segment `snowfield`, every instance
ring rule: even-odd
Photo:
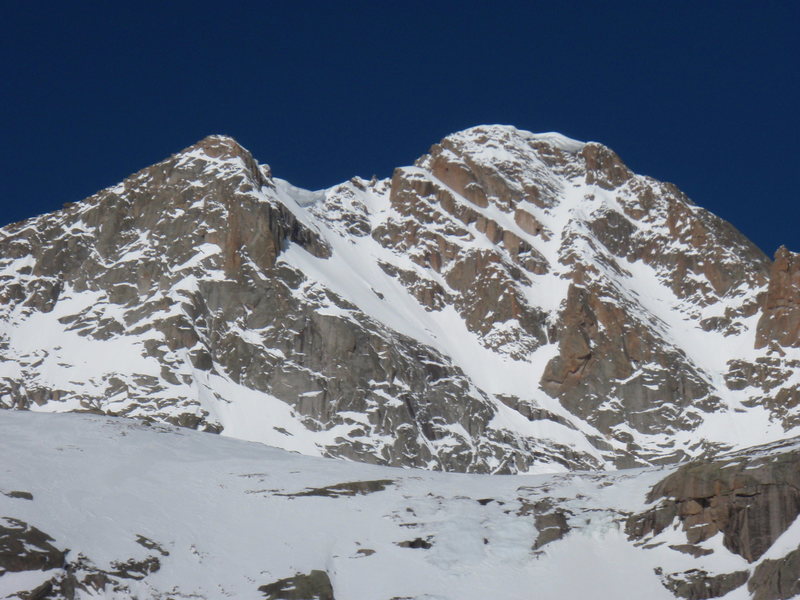
[[[266,446],[159,424],[83,414],[44,414],[0,410],[0,529],[16,518],[48,534],[56,548],[69,550],[66,556],[76,574],[92,572],[120,573],[120,564],[148,564],[149,573],[112,578],[117,589],[78,591],[78,598],[281,598],[258,588],[313,571],[327,572],[336,600],[461,600],[661,599],[674,598],[661,583],[655,569],[674,571],[701,568],[715,573],[751,568],[714,538],[704,544],[715,552],[696,559],[662,544],[648,550],[630,543],[624,531],[625,516],[647,508],[644,497],[650,487],[671,472],[669,467],[610,472],[543,475],[465,475],[392,468],[309,457]],[[0,598],[11,598],[65,572],[60,569],[3,573],[0,579]],[[563,514],[565,527],[548,544],[542,534],[561,519],[540,516]],[[775,544],[788,547],[798,542],[797,522],[783,537]],[[680,530],[661,533],[673,544],[685,539]],[[725,598],[748,598],[745,587]]]

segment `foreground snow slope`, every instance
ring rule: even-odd
[[[650,509],[644,498],[651,487],[676,469],[668,467],[597,473],[515,476],[450,474],[376,466],[303,456],[282,450],[165,425],[101,416],[0,411],[0,599],[50,582],[50,597],[105,598],[292,598],[290,587],[313,590],[303,597],[343,600],[465,600],[662,599],[674,598],[663,578],[696,569],[711,575],[745,571],[744,578],[758,566],[724,548],[719,535],[698,544],[705,556],[694,557],[668,546],[686,543],[686,536],[676,522],[645,544],[630,542],[624,528],[629,515]],[[795,521],[764,558],[779,558],[800,543],[800,525]],[[760,451],[764,457],[798,451],[795,443]],[[2,552],[27,535],[16,559]],[[751,597],[745,585],[724,596],[729,599]],[[32,527],[50,536],[49,543],[35,536]],[[39,560],[48,543],[51,559]]]

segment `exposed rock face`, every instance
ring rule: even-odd
[[[679,522],[689,544],[670,547],[697,557],[713,554],[713,550],[704,547],[703,543],[721,534],[724,547],[755,565],[751,575],[746,571],[731,573],[713,574],[697,569],[684,573],[667,573],[662,578],[663,584],[677,595],[686,598],[710,598],[722,596],[746,582],[754,599],[790,598],[800,591],[800,549],[790,552],[781,559],[761,558],[800,516],[800,453],[792,443],[783,445],[779,444],[711,461],[695,461],[680,467],[652,488],[647,501],[659,503],[647,512],[629,517],[627,524],[628,535],[646,548],[658,543],[658,535]]]
[[[293,577],[262,586],[259,589],[267,600],[335,600],[330,580],[326,571],[314,570],[307,574],[299,574]]]
[[[19,409],[84,410],[157,420],[259,441],[301,452],[386,464],[458,471],[509,472],[670,462],[737,445],[742,440],[728,433],[759,419],[760,441],[778,439],[800,423],[800,346],[798,342],[798,259],[781,249],[774,264],[730,225],[693,204],[674,186],[633,174],[612,151],[598,143],[580,143],[556,134],[533,134],[502,126],[484,126],[449,135],[412,166],[396,169],[390,180],[352,180],[319,193],[298,189],[279,179],[232,139],[214,135],[82,202],[0,230],[0,406]]]
[[[63,567],[65,563],[65,553],[52,545],[53,539],[48,535],[20,520],[9,518],[0,518],[0,575],[9,572],[15,572],[35,570],[46,570]]]
[[[70,551],[59,549],[49,535],[23,521],[7,517],[0,517],[0,576],[6,573],[42,572],[44,581],[31,589],[18,591],[12,596],[28,600],[72,600],[101,592],[129,592],[124,581],[139,580],[159,570],[160,565],[158,556],[149,556],[143,560],[130,559],[124,562],[116,561],[111,563],[111,569],[101,570],[80,554],[76,557],[69,556]],[[0,584],[0,592],[12,592]],[[159,548],[162,555],[166,552]]]
[[[763,347],[772,342],[785,347],[800,347],[800,255],[792,252],[783,246],[776,252],[774,262],[770,271],[769,284],[763,304],[763,310],[758,324],[756,346]]]
[[[548,513],[537,514],[535,520],[535,524],[539,533],[533,547],[535,551],[547,544],[561,539],[569,532],[570,528],[567,522],[567,517],[563,510],[557,509]]]
[[[751,562],[758,560],[780,535],[793,523],[800,513],[800,455],[797,450],[773,455],[739,456],[717,460],[692,462],[682,466],[655,486],[649,494],[648,501],[652,502],[664,497],[659,505],[646,513],[632,518],[628,524],[628,531],[635,539],[659,533],[676,519],[680,520],[689,544],[700,543],[722,532],[725,547]]]
[[[695,569],[685,572],[666,575],[662,580],[665,587],[674,593],[677,597],[689,600],[702,600],[721,597],[746,583],[749,575],[747,571],[741,571],[711,576],[706,572],[699,569]]]
[[[777,560],[765,560],[755,569],[748,585],[748,589],[753,595],[753,600],[787,600],[800,595],[800,546],[798,549],[791,552],[781,559]]]

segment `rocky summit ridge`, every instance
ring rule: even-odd
[[[558,134],[533,134],[507,126],[479,126],[447,136],[412,165],[396,169],[390,179],[354,179],[318,192],[304,191],[277,177],[232,138],[213,135],[85,200],[56,212],[0,228],[0,407],[54,412],[85,411],[171,423],[316,455],[381,464],[449,471],[505,473],[614,468],[678,462],[787,438],[800,432],[800,256],[782,247],[772,261],[730,224],[691,202],[676,186],[633,173],[612,150],[600,144],[576,142]]]

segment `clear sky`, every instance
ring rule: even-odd
[[[800,1],[652,2],[423,2],[375,0],[368,2],[6,2],[0,22],[2,173],[0,180],[0,222],[7,223],[59,208],[63,203],[80,199],[212,133],[231,134],[281,177],[307,189],[325,187],[355,176],[389,176],[394,167],[408,164],[448,133],[482,123],[505,123],[533,131],[559,131],[576,139],[600,141],[613,148],[634,171],[678,184],[694,201],[732,222],[770,255],[780,243],[800,252]]]

